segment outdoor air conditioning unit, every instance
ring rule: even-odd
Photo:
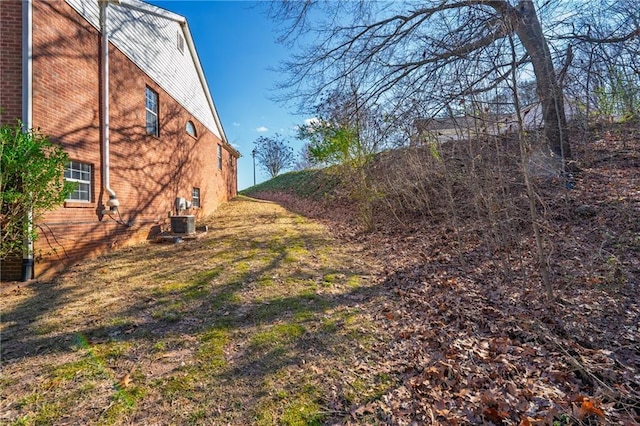
[[[178,215],[171,217],[171,232],[177,234],[193,234],[196,232],[195,225],[195,215]]]

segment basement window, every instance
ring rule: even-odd
[[[192,206],[195,207],[200,207],[200,188],[198,188],[194,187],[192,191]]]
[[[158,137],[159,135],[158,105],[158,93],[154,91],[148,87],[146,87],[145,92],[146,125],[146,133]]]
[[[70,201],[91,202],[92,194],[91,195],[92,179],[92,165],[75,161],[70,161],[65,169],[64,176],[65,181],[74,183],[76,186],[74,191],[67,197],[66,201]]]

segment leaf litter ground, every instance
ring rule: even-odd
[[[481,242],[474,221],[459,223],[457,233],[450,222],[423,223],[419,221],[396,224],[392,217],[382,218],[374,232],[361,232],[347,204],[313,203],[283,192],[257,194],[324,222],[343,238],[362,245],[384,263],[384,287],[390,295],[377,310],[376,317],[392,336],[380,368],[400,384],[366,407],[379,414],[379,422],[402,425],[419,424],[496,424],[501,425],[640,424],[640,300],[637,295],[640,276],[640,141],[634,128],[623,128],[619,132],[604,132],[592,142],[575,148],[582,161],[573,189],[558,191],[558,181],[536,181],[546,203],[544,231],[553,244],[550,270],[558,299],[550,305],[546,300],[536,265],[532,237],[524,235],[520,247],[532,247],[513,256],[512,269],[504,273],[496,253]]]

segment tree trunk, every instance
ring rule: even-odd
[[[515,31],[531,58],[534,72],[536,79],[538,96],[541,103],[544,122],[544,131],[551,151],[563,160],[571,158],[571,153],[567,130],[567,121],[565,116],[563,91],[556,74],[548,45],[542,31],[532,0],[521,0],[516,7],[516,19],[514,23]]]

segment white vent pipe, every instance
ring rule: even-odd
[[[109,139],[110,135],[109,118],[110,113],[109,106],[109,48],[108,25],[108,4],[111,0],[98,0],[100,7],[101,54],[101,106],[102,118],[101,129],[102,151],[102,171],[103,189],[109,195],[109,199],[106,203],[107,209],[103,210],[102,214],[116,214],[119,203],[115,192],[110,185],[110,175],[109,152],[110,154]]]
[[[32,105],[33,83],[33,66],[32,55],[33,39],[32,35],[33,23],[33,5],[32,0],[27,0],[22,2],[22,115],[22,121],[23,129],[26,133],[31,130],[33,126],[33,110]],[[27,281],[34,278],[34,242],[31,238],[31,233],[33,229],[33,210],[30,208],[26,218],[28,234],[23,243],[22,275],[21,277],[22,281]]]

